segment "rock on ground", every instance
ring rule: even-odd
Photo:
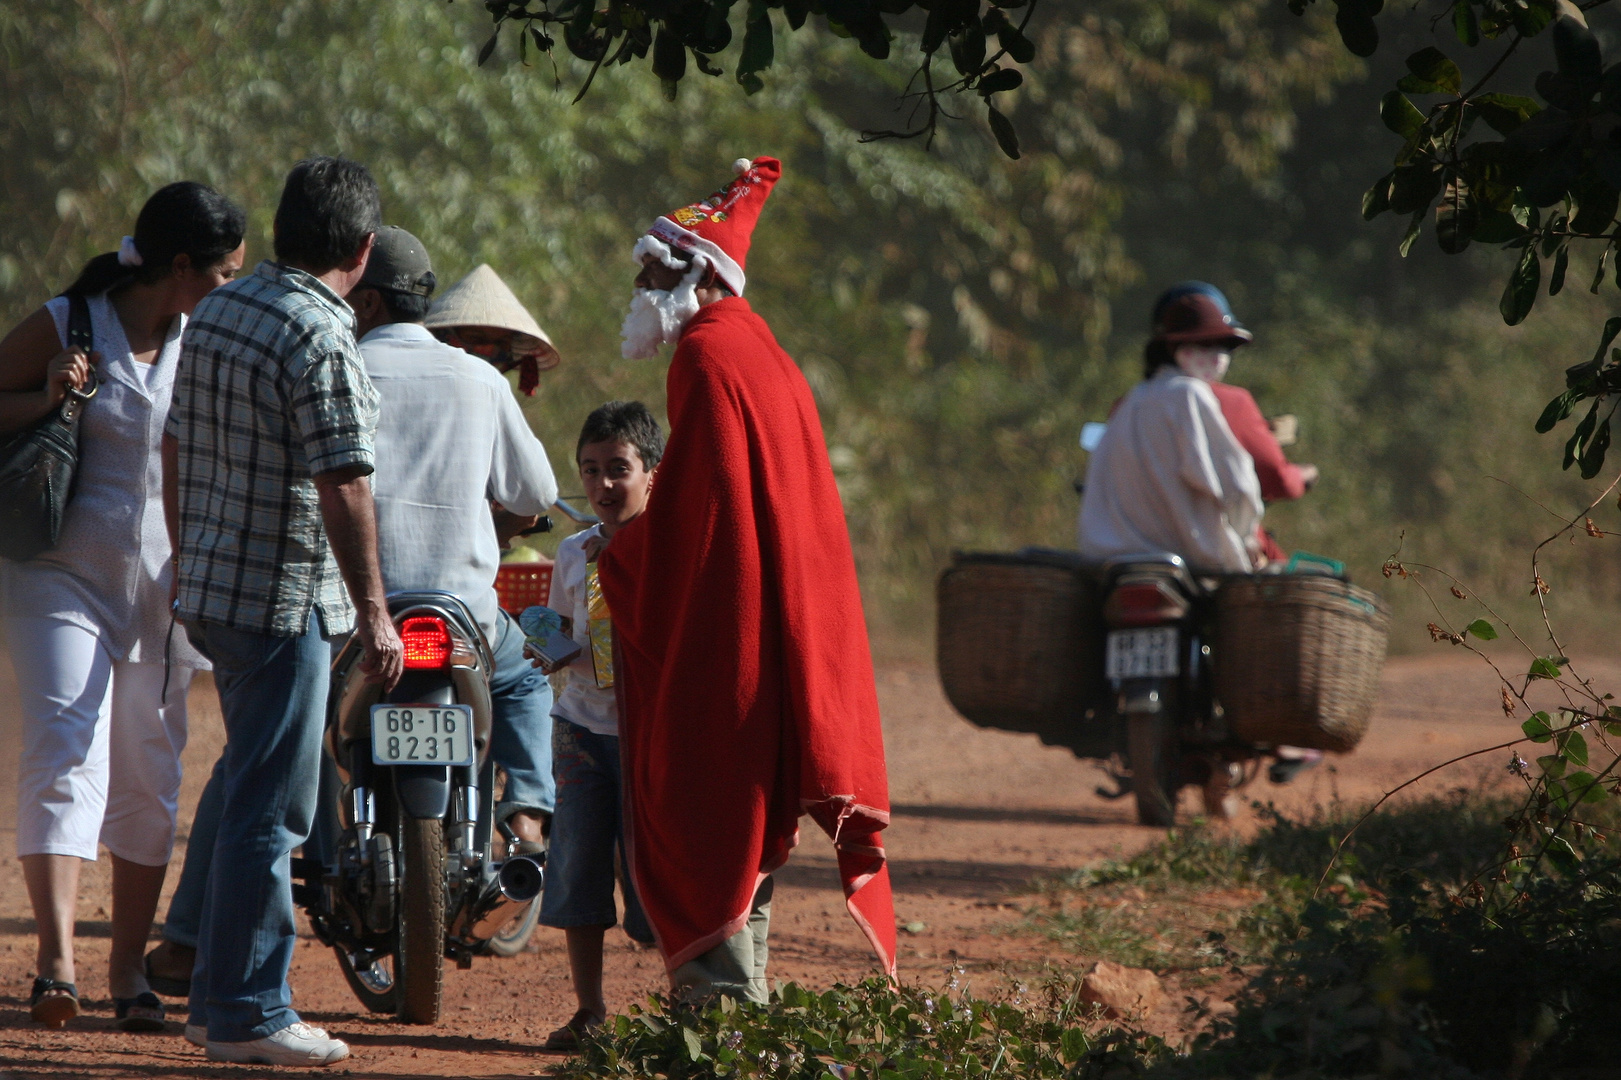
[[[1115,1018],[1140,1017],[1154,1011],[1163,999],[1164,991],[1159,977],[1149,970],[1128,967],[1101,959],[1083,979],[1080,994],[1081,1000],[1102,1006],[1106,1015]]]

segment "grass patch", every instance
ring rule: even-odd
[[[1279,945],[1301,934],[1300,916],[1341,840],[1362,817],[1366,809],[1335,803],[1306,818],[1290,819],[1271,806],[1256,806],[1267,824],[1249,840],[1205,825],[1172,831],[1165,839],[1124,860],[1110,860],[1039,884],[1039,902],[1027,915],[1023,929],[1043,934],[1080,954],[1163,972],[1197,970],[1263,963]],[[1378,899],[1404,881],[1420,881],[1430,888],[1456,889],[1487,864],[1504,843],[1503,819],[1516,805],[1507,797],[1483,797],[1462,789],[1447,795],[1401,803],[1383,809],[1361,825],[1343,851],[1326,886],[1331,896]]]
[[[983,999],[957,993],[955,987],[893,986],[877,978],[816,993],[793,983],[781,985],[768,1006],[723,998],[702,1008],[676,1004],[657,996],[586,1037],[581,1056],[563,1065],[556,1075],[572,1080],[736,1078],[740,1080],[893,1080],[928,1077],[1016,1077],[1026,1080],[1129,1077],[1151,1062],[1170,1059],[1170,1049],[1157,1038],[1101,1020],[1094,1007],[1080,1003],[1078,980],[1055,977],[1030,999],[1018,988],[1002,999]]]

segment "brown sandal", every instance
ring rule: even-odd
[[[604,1021],[584,1010],[580,1010],[563,1026],[551,1033],[543,1045],[544,1050],[559,1052],[578,1052],[581,1044],[581,1036],[600,1027]]]

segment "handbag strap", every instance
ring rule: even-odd
[[[68,346],[82,351],[88,356],[93,350],[94,340],[91,316],[87,300],[80,292],[69,293]]]
[[[68,342],[69,347],[81,350],[88,356],[93,352],[94,338],[91,315],[87,300],[81,293],[69,293]],[[93,364],[89,370],[87,381],[82,389],[67,388],[67,395],[62,406],[62,415],[65,420],[73,421],[84,404],[94,397],[99,388],[99,380]]]

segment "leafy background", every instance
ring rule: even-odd
[[[858,143],[861,128],[892,127],[909,64],[876,62],[818,26],[779,38],[763,92],[746,97],[731,79],[689,75],[673,104],[641,69],[604,69],[581,104],[569,105],[584,73],[574,60],[520,59],[511,37],[479,68],[489,16],[475,3],[200,0],[1,3],[0,316],[12,322],[65,284],[83,258],[113,247],[152,188],[182,177],[209,181],[250,209],[249,260],[269,255],[269,221],[285,168],[306,153],[339,152],[369,164],[382,184],[386,219],[423,237],[445,282],[488,260],[546,325],[565,357],[525,409],[564,476],[580,420],[603,399],[636,396],[662,408],[662,365],[620,360],[616,336],[631,278],[630,241],[653,216],[715,188],[734,157],[773,152],[787,167],[750,257],[751,299],[805,370],[821,406],[875,626],[886,650],[926,649],[934,576],[953,549],[1072,544],[1084,456],[1075,435],[1138,378],[1147,304],[1164,283],[1195,276],[1221,284],[1258,337],[1232,372],[1270,412],[1298,413],[1304,435],[1292,455],[1323,467],[1324,481],[1306,500],[1268,514],[1285,544],[1347,558],[1358,581],[1380,586],[1379,565],[1401,543],[1406,558],[1448,565],[1522,617],[1528,605],[1529,548],[1559,513],[1574,512],[1599,489],[1556,469],[1558,446],[1531,425],[1616,298],[1568,287],[1536,321],[1507,329],[1495,310],[1505,254],[1442,255],[1427,236],[1404,261],[1394,253],[1401,222],[1360,220],[1360,193],[1389,166],[1390,136],[1377,117],[1377,89],[1398,77],[1402,57],[1431,41],[1428,17],[1386,14],[1381,52],[1365,64],[1346,54],[1322,5],[1297,19],[1278,0],[1126,0],[1044,5],[1030,29],[1038,50],[1022,88],[997,97],[1019,128],[1023,158],[1002,158],[972,101],[933,143]],[[1596,634],[1621,608],[1614,539],[1556,554],[1551,600]],[[1398,590],[1398,648],[1416,645],[1429,615],[1413,590]],[[1524,62],[1548,67],[1546,41],[1532,41]],[[1603,529],[1619,524],[1609,505],[1594,516]]]

